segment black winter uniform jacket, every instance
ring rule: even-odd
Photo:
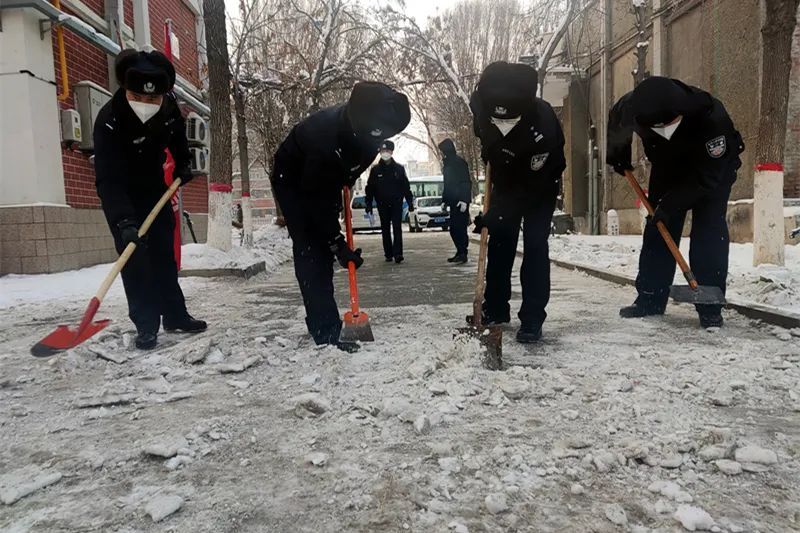
[[[544,200],[554,199],[558,194],[562,173],[566,166],[564,154],[564,138],[561,126],[551,106],[541,98],[531,98],[531,105],[524,111],[515,127],[504,137],[496,126],[492,124],[489,108],[492,104],[483,102],[477,91],[472,94],[470,105],[473,112],[473,123],[475,135],[480,138],[482,146],[481,154],[484,161],[491,163],[491,176],[495,198],[498,202],[507,203],[520,207]]]
[[[442,168],[443,176],[443,188],[442,199],[445,204],[452,208],[456,207],[459,202],[470,203],[472,199],[472,187],[468,165],[465,160],[456,153],[455,148],[451,140],[444,140],[439,146],[443,154],[443,164]]]
[[[723,183],[732,183],[736,178],[736,170],[742,165],[739,156],[744,150],[744,143],[722,103],[706,92],[673,79],[679,90],[673,97],[660,94],[654,98],[641,94],[637,100],[632,92],[625,95],[614,105],[609,114],[607,163],[613,165],[630,166],[632,134],[636,132],[642,140],[646,156],[652,164],[651,188],[667,191],[658,206],[667,211],[685,210]],[[665,115],[670,108],[674,115],[683,114],[682,121],[669,141],[655,133],[642,117]]]
[[[112,98],[99,112],[93,129],[96,186],[106,218],[112,226],[127,218],[135,219],[141,223],[167,189],[164,179],[163,165],[166,160],[165,148],[169,148],[175,162],[174,176],[191,180],[190,155],[186,134],[185,123],[175,98],[171,93],[166,94],[160,111],[144,124],[136,116],[127,101],[124,89],[119,89]]]
[[[371,169],[365,190],[366,198],[366,205],[371,207],[373,199],[377,201],[378,206],[401,205],[404,197],[410,207],[413,207],[413,197],[405,168],[391,158],[388,162],[382,160]]]
[[[337,217],[341,208],[341,192],[345,185],[352,186],[356,180],[373,162],[378,152],[380,143],[383,139],[378,138],[356,137],[346,116],[346,103],[316,112],[295,126],[276,152],[271,180],[276,189],[292,190],[304,198],[305,204],[304,209],[315,232],[327,242],[333,239],[342,231]]]

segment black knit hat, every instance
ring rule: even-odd
[[[380,150],[384,151],[389,151],[393,152],[395,148],[395,144],[392,141],[388,140],[384,140],[380,147]]]
[[[444,154],[452,154],[456,153],[456,149],[453,140],[449,138],[446,138],[438,144],[439,150]]]
[[[176,77],[174,66],[165,55],[157,51],[147,52],[128,49],[121,52],[117,57],[115,63],[115,75],[120,86],[128,90],[141,94],[155,95],[164,94],[172,90]]]
[[[538,78],[537,71],[528,65],[517,63],[508,63],[504,61],[497,61],[487,66],[482,73],[478,82],[477,91],[484,108],[492,117],[506,119],[519,117],[523,112],[532,107],[536,94]]]
[[[643,127],[652,127],[656,125],[671,123],[678,115],[689,116],[701,112],[713,104],[707,94],[693,90],[681,81],[664,77],[655,76],[645,79],[634,90],[631,97],[631,108],[636,122]]]
[[[380,82],[359,82],[354,86],[347,105],[347,115],[354,132],[359,136],[379,140],[394,136],[404,130],[410,121],[410,110],[407,97],[403,94]]]

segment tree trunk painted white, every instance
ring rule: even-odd
[[[223,251],[230,251],[232,247],[232,195],[230,190],[213,190],[209,190],[208,207],[209,212],[208,219],[207,246]]]
[[[754,177],[754,219],[753,224],[754,238],[753,265],[765,264],[784,265],[784,244],[785,234],[783,214],[783,169],[780,164],[758,165]]]
[[[253,248],[253,227],[252,212],[251,199],[249,195],[242,195],[241,202],[243,221],[243,240],[242,245],[246,248]]]

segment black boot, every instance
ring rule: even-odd
[[[394,257],[394,259],[395,263],[399,264],[403,262],[404,261],[404,257],[401,255]]]
[[[386,262],[391,262],[395,259],[393,257],[389,256],[388,255],[385,259]]]
[[[722,315],[718,312],[710,312],[712,313],[699,314],[699,318],[700,322],[702,328],[720,328],[723,326],[724,322]]]
[[[451,263],[456,262],[459,257],[459,255],[457,252],[454,256],[447,259],[447,262]]]
[[[340,340],[332,344],[337,348],[342,351],[348,353],[355,353],[359,350],[359,346],[357,342],[343,341]]]
[[[157,333],[155,332],[141,331],[137,333],[135,341],[135,348],[142,350],[150,350],[156,347],[157,343]]]
[[[487,313],[484,311],[482,315],[481,322],[482,326],[495,326],[511,322],[510,321],[510,314],[498,315],[494,315]],[[467,324],[471,325],[473,316],[469,314],[466,318]]]
[[[205,321],[194,319],[191,315],[187,314],[186,315],[178,318],[168,318],[165,316],[163,320],[163,326],[165,331],[172,332],[177,330],[190,333],[195,333],[205,331],[207,328],[207,324]]]
[[[530,325],[522,324],[516,335],[517,342],[524,344],[536,343],[541,339],[542,333],[542,329],[541,325]]]
[[[655,315],[663,315],[665,311],[665,306],[651,305],[647,305],[637,302],[636,301],[633,305],[621,308],[619,312],[620,317],[625,318],[637,318]]]
[[[458,255],[453,258],[452,257],[452,262],[456,264],[463,264],[467,262],[467,255],[465,254],[461,254],[463,255]]]

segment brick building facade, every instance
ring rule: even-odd
[[[117,89],[113,74],[113,52],[107,42],[119,43],[121,37],[125,48],[149,48],[165,50],[165,20],[171,19],[173,33],[177,38],[180,57],[173,58],[179,79],[176,90],[185,112],[193,110],[206,115],[208,109],[202,102],[204,60],[202,26],[202,4],[197,0],[122,0],[122,6],[115,0],[62,0],[61,11],[78,19],[106,38],[83,34],[64,25],[63,34],[69,89],[67,99],[57,101],[54,89],[63,90],[56,32],[51,30],[41,38],[46,40],[40,50],[28,51],[39,34],[33,35],[34,22],[58,17],[51,6],[18,7],[6,3],[1,11],[4,27],[0,35],[0,72],[29,72],[34,80],[8,81],[11,91],[14,83],[38,84],[30,93],[44,93],[19,105],[29,105],[31,114],[43,108],[48,127],[33,126],[31,154],[10,154],[11,164],[0,170],[0,274],[52,272],[114,260],[116,255],[96,190],[90,150],[81,150],[61,142],[51,131],[59,126],[61,110],[78,109],[74,89],[77,82],[90,82],[112,94]],[[181,191],[183,208],[191,214],[197,236],[204,240],[208,207],[207,178],[199,175]],[[47,168],[30,168],[37,176],[14,170],[14,156],[45,159]],[[18,132],[4,126],[0,133],[0,141],[8,150]],[[45,186],[21,192],[21,180],[41,181]],[[110,30],[113,20],[119,20],[119,32]],[[91,128],[84,127],[81,135],[91,137]],[[20,113],[24,120],[29,114],[23,109]]]

